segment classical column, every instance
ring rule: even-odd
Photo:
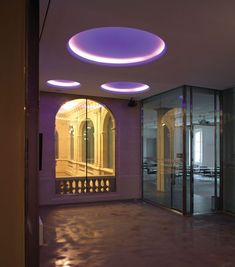
[[[174,157],[174,116],[174,110],[170,110],[165,108],[157,109],[157,168],[156,183],[157,191],[165,192],[170,185],[171,179],[171,164]]]

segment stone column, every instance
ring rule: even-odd
[[[169,188],[170,184],[170,180],[172,160],[174,157],[174,109],[170,110],[165,108],[161,108],[157,110],[157,168],[156,183],[157,191],[164,192]]]

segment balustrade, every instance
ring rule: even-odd
[[[98,177],[70,177],[56,178],[56,194],[64,195],[65,194],[77,194],[96,193],[102,193],[115,192],[116,188],[116,181],[115,177],[100,176]]]

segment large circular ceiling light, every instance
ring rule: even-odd
[[[81,86],[82,85],[78,82],[69,80],[48,80],[47,83],[48,85],[53,87],[70,88],[77,88]]]
[[[123,93],[127,94],[134,93],[139,93],[145,91],[149,89],[149,86],[145,84],[133,82],[109,82],[111,83],[106,83],[101,85],[101,88],[107,91],[110,91],[116,93]]]
[[[134,28],[120,27],[104,27],[100,28],[96,28],[87,30],[74,35],[69,41],[68,44],[69,51],[75,56],[84,61],[100,65],[115,66],[131,66],[144,64],[157,59],[163,55],[166,49],[164,41],[155,34]]]

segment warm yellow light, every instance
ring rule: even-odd
[[[78,107],[78,102],[76,101],[71,101],[67,102],[63,105],[62,106],[60,110],[61,111],[68,111],[74,109],[77,105]]]

